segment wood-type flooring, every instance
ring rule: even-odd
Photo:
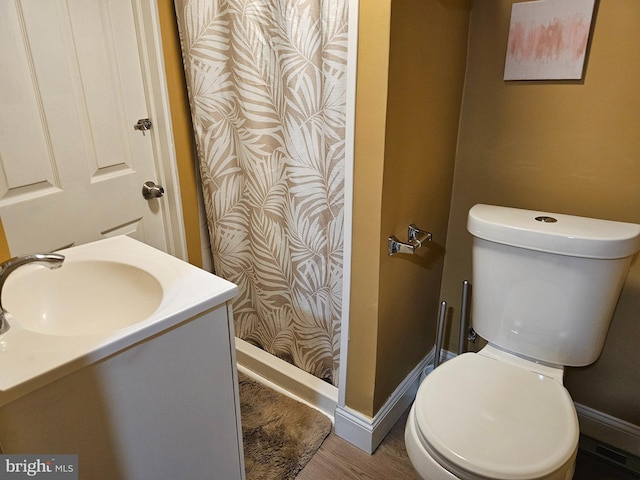
[[[298,475],[295,480],[421,480],[413,469],[406,453],[404,442],[404,429],[408,413],[405,413],[388,434],[373,455],[369,455],[336,435],[332,432],[312,459]],[[579,452],[574,480],[637,480],[637,476],[605,463],[587,454]]]

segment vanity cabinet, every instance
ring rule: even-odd
[[[224,304],[202,313],[153,338],[148,339],[42,387],[0,408],[0,443],[5,453],[78,454],[80,479],[144,480],[207,479],[244,479],[244,472],[235,355],[228,307]]]
[[[66,262],[94,260],[126,262],[144,269],[161,283],[163,298],[155,313],[130,326],[109,332],[56,335],[29,331],[16,319],[7,333],[0,336],[0,446],[5,454],[78,455],[79,478],[85,480],[216,480],[241,480],[245,478],[232,312],[228,303],[238,290],[235,285],[161,252],[128,238],[123,237],[65,250]]]

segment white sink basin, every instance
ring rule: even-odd
[[[9,322],[12,327],[19,326],[27,330],[43,334],[75,336],[115,331],[146,319],[160,306],[163,296],[162,286],[152,275],[135,266],[108,260],[79,260],[67,259],[60,268],[54,270],[38,265],[25,265],[10,275],[3,289],[3,306],[10,313]]]
[[[63,377],[155,337],[178,329],[181,324],[224,304],[236,294],[237,286],[174,257],[126,236],[118,236],[58,251],[66,258],[60,268],[52,270],[43,265],[29,264],[19,267],[10,274],[2,290],[2,305],[8,312],[9,329],[0,335],[0,407]]]

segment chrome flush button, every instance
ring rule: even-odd
[[[539,216],[534,218],[536,219],[534,220],[544,223],[553,223],[557,222],[557,219],[554,218],[549,216]]]

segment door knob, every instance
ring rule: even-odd
[[[134,130],[138,130],[142,132],[145,136],[145,132],[151,129],[152,125],[152,123],[149,118],[145,118],[143,119],[139,119],[134,126]]]
[[[154,198],[158,198],[164,196],[164,188],[160,185],[155,184],[153,181],[148,181],[143,184],[142,189],[142,194],[145,199],[150,200]]]

